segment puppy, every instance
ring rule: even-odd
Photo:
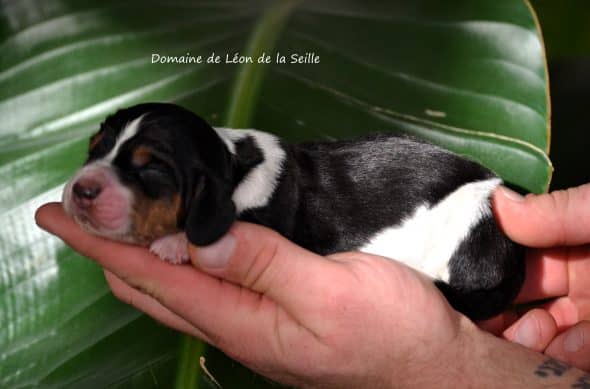
[[[406,137],[387,134],[370,135],[356,140],[287,144],[275,136],[261,131],[213,128],[192,112],[174,104],[146,103],[121,110],[106,118],[99,130],[91,139],[86,163],[65,186],[63,196],[64,209],[87,231],[107,238],[145,246],[164,259],[173,263],[188,262],[187,241],[197,245],[209,245],[225,234],[236,219],[268,226],[292,241],[319,254],[356,250],[396,259],[430,276],[454,308],[474,319],[488,318],[502,311],[516,297],[524,278],[523,249],[507,238],[498,227],[491,212],[490,195],[502,181],[486,168],[432,145]]]

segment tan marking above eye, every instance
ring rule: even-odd
[[[97,133],[93,135],[90,139],[89,146],[89,150],[91,150],[101,141],[104,136],[104,130],[103,132],[102,130]]]
[[[144,166],[151,161],[152,157],[151,151],[146,147],[144,146],[138,146],[132,153],[132,157],[131,161],[134,166],[140,167]]]

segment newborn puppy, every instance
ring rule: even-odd
[[[64,209],[87,231],[112,239],[148,247],[162,258],[173,263],[188,262],[187,240],[197,245],[209,245],[224,235],[236,219],[268,226],[299,245],[320,254],[356,250],[393,258],[429,275],[455,308],[473,319],[487,318],[502,311],[517,295],[524,278],[523,250],[504,235],[496,224],[491,211],[490,196],[501,180],[486,168],[427,143],[390,134],[370,135],[356,140],[287,144],[275,136],[261,131],[213,128],[192,112],[173,104],[147,103],[121,110],[108,117],[91,139],[86,163],[65,186],[63,198]]]

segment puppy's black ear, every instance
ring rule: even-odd
[[[236,218],[236,213],[235,206],[231,198],[232,192],[224,183],[219,180],[210,177],[202,176],[188,210],[187,218],[185,224],[185,230],[189,241],[193,244],[203,246],[213,243],[223,236],[230,228]]]

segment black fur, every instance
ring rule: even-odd
[[[197,245],[208,245],[216,241],[227,232],[235,220],[236,216],[235,207],[232,201],[231,192],[225,187],[224,183],[214,177],[205,177],[203,176],[189,208],[185,228],[186,233],[189,241]]]
[[[386,227],[394,225],[413,213],[416,207],[424,203],[435,204],[460,186],[473,181],[494,177],[491,172],[477,164],[428,144],[393,135],[373,134],[357,140],[291,145],[284,145],[288,155],[283,175],[269,206],[265,208],[246,211],[240,218],[262,224],[270,224],[290,239],[320,254],[349,250],[353,247],[359,247],[368,241],[369,237]],[[282,212],[272,212],[278,209]]]
[[[448,284],[438,281],[436,284],[454,308],[459,311],[467,313],[471,319],[485,319],[503,311],[516,297],[523,283],[525,274],[524,251],[523,247],[507,239],[497,226],[492,217],[483,220],[473,228],[470,234],[459,246],[450,262],[451,276]]]
[[[359,249],[384,228],[397,225],[423,203],[434,205],[464,184],[495,177],[493,173],[476,163],[424,142],[389,134],[370,135],[357,140],[307,143],[293,145],[280,143],[286,154],[278,183],[267,204],[261,207],[245,210],[238,215],[231,197],[234,190],[249,172],[264,161],[264,153],[252,137],[244,137],[235,142],[235,154],[231,154],[215,131],[203,119],[180,107],[169,104],[143,104],[119,112],[105,120],[102,130],[114,132],[139,115],[146,114],[142,122],[141,142],[150,141],[162,166],[154,168],[164,177],[148,185],[125,164],[124,152],[116,162],[129,185],[144,185],[146,193],[157,192],[147,187],[155,185],[174,186],[183,200],[183,211],[179,219],[179,228],[184,229],[191,243],[202,245],[212,243],[224,234],[236,218],[268,226],[298,244],[320,254]],[[437,281],[437,285],[454,307],[473,319],[487,318],[500,312],[514,299],[524,280],[523,249],[504,236],[491,215],[479,222],[459,245],[450,262],[450,284]],[[100,150],[89,158],[100,157]],[[133,138],[125,147],[133,147]],[[114,141],[116,134],[108,134]]]

